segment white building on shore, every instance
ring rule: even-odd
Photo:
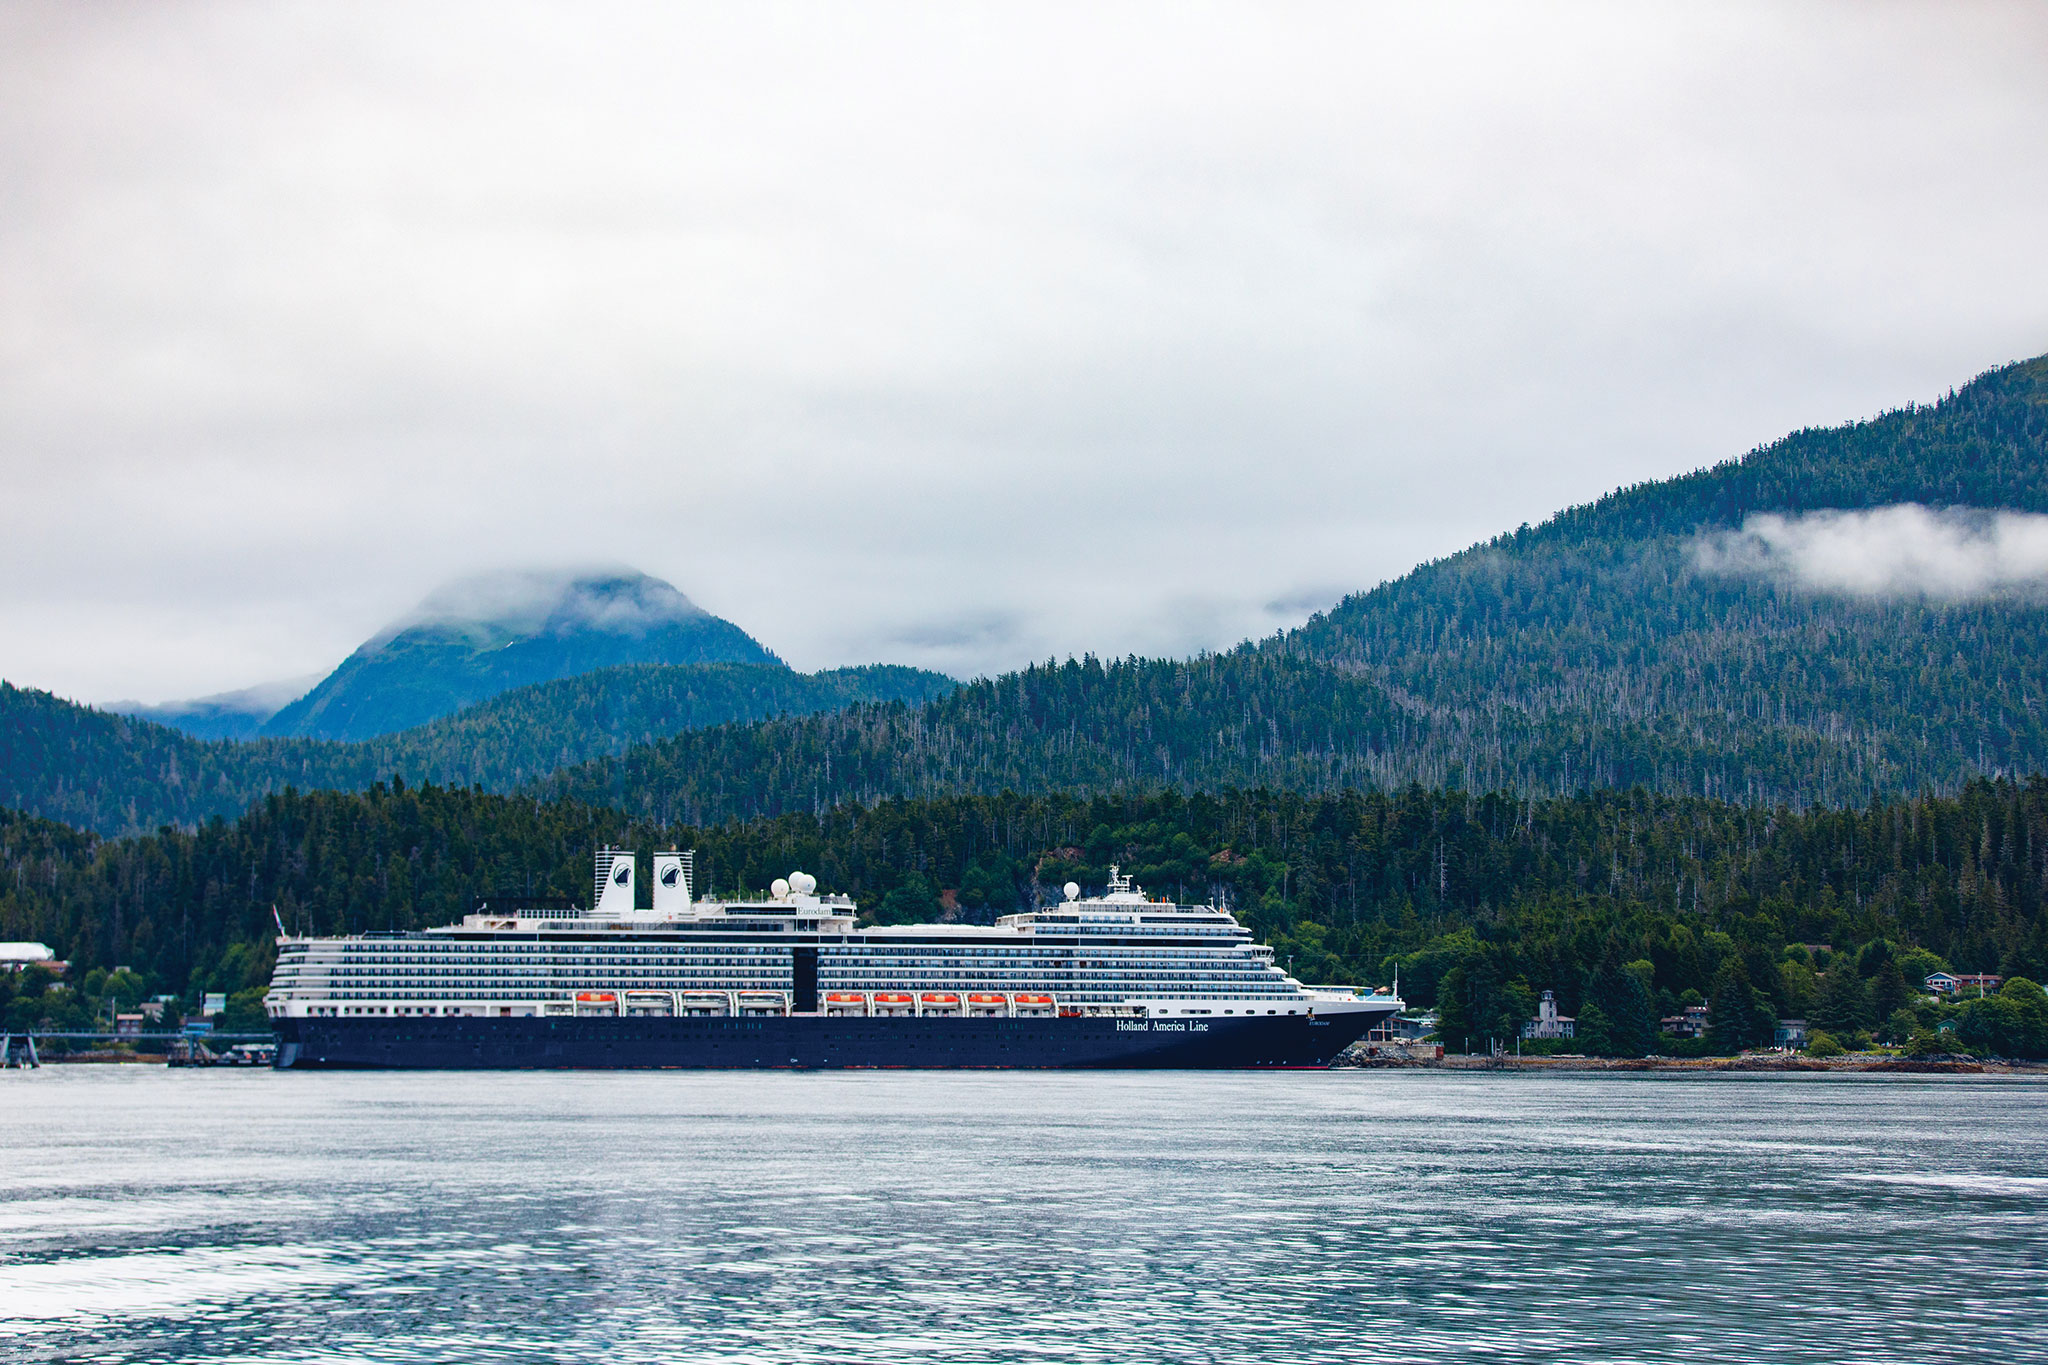
[[[1575,1032],[1575,1018],[1558,1014],[1554,992],[1546,989],[1540,999],[1537,1016],[1523,1025],[1521,1036],[1525,1039],[1572,1039]]]

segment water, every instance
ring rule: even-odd
[[[1510,1075],[1409,1072],[1250,1075],[860,1074],[327,1074],[53,1067],[0,1075],[0,1359],[81,1361],[1046,1362],[1463,1360],[1889,1362],[1915,1357],[2048,1360],[2048,1083],[1994,1078]]]

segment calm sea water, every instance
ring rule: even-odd
[[[2048,1084],[1992,1078],[1537,1076],[1406,1072],[1253,1075],[809,1074],[323,1075],[52,1067],[0,1077],[0,1359],[146,1361],[1565,1361],[2048,1359]]]

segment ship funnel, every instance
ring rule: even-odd
[[[605,847],[596,853],[596,897],[592,914],[597,919],[621,920],[633,917],[635,902],[635,856],[632,852]]]
[[[653,855],[653,912],[657,918],[681,918],[688,914],[692,901],[694,850],[686,852],[664,852]]]

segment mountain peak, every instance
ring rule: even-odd
[[[458,579],[434,591],[413,612],[364,643],[317,687],[264,723],[263,734],[357,740],[419,725],[514,688],[627,664],[741,663],[779,665],[783,662],[734,624],[708,613],[669,583],[629,568],[608,566],[592,568],[511,570]]]
[[[669,626],[706,619],[710,615],[669,583],[627,567],[607,566],[544,570],[505,570],[457,579],[431,592],[412,613],[389,626],[371,643],[380,644],[416,629],[438,629],[505,638],[565,635],[581,631],[638,637]]]

